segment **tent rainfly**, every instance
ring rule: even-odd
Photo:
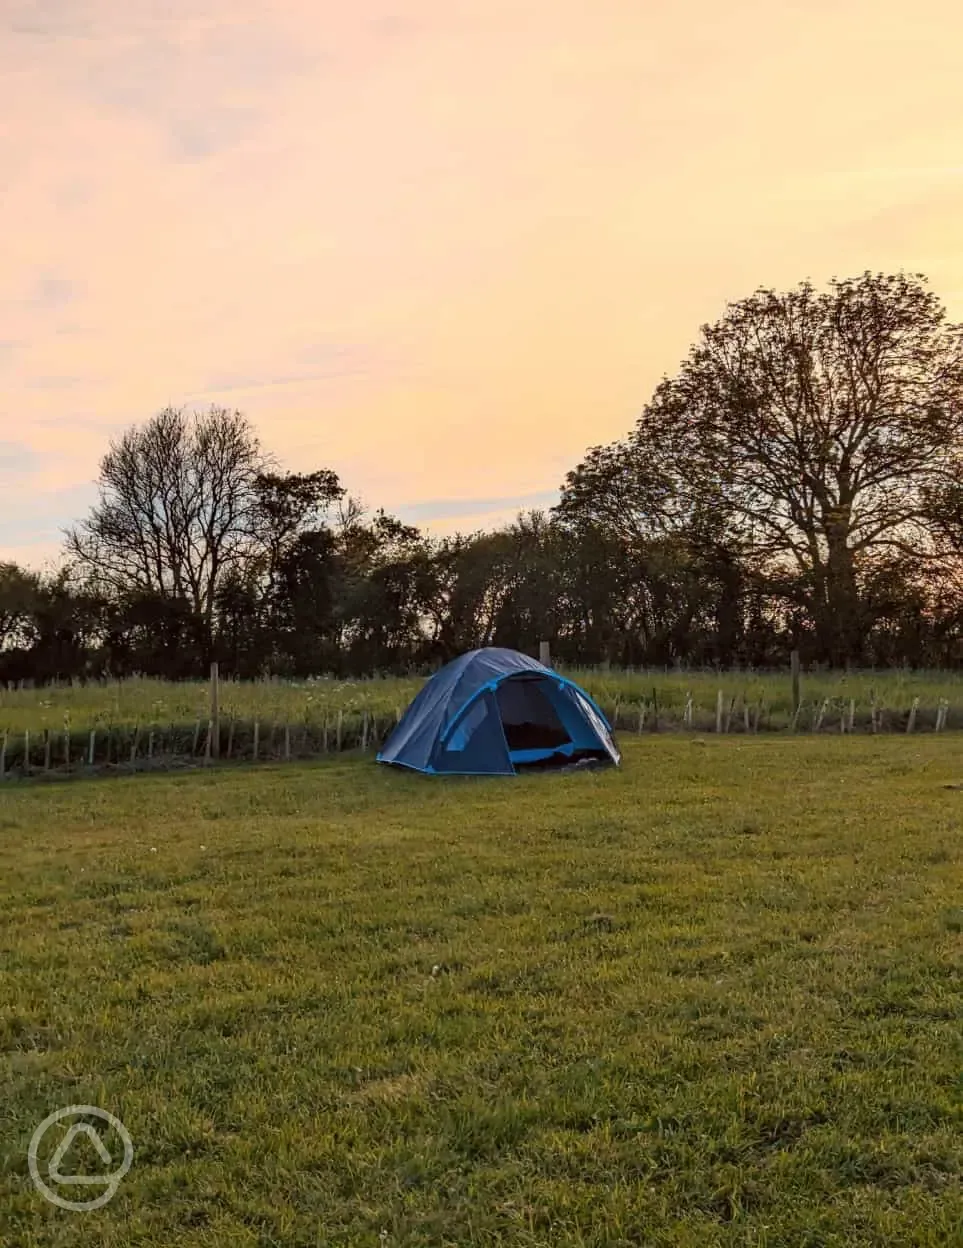
[[[622,760],[606,717],[588,694],[577,685],[525,654],[505,648],[487,647],[464,654],[439,670],[418,693],[376,757],[378,762],[397,765],[428,774],[517,774],[520,770],[569,766],[590,761],[617,764]]]

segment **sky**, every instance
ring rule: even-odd
[[[64,0],[0,0],[0,558],[40,568],[56,558],[63,530],[93,503],[98,464],[112,437],[167,406],[239,408],[287,470],[334,469],[352,494],[436,533],[494,527],[523,509],[551,506],[561,481],[588,448],[627,434],[660,378],[675,371],[703,324],[757,288],[901,269],[925,273],[954,320],[963,320],[963,90],[960,80],[963,13],[956,0],[645,0]]]

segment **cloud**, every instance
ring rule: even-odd
[[[422,30],[422,25],[406,15],[393,13],[389,13],[372,19],[369,24],[369,28],[375,36],[391,40],[395,40],[412,36]]]
[[[133,4],[125,12],[105,3],[83,32],[92,36],[62,67],[71,93],[92,105],[104,117],[136,121],[165,137],[173,161],[194,163],[207,160],[247,143],[269,124],[279,87],[318,69],[318,56],[294,28],[272,14],[213,5],[206,16],[186,17]],[[73,26],[72,35],[80,34],[80,26]]]
[[[90,17],[81,15],[79,11],[83,6],[82,0],[13,0],[12,8],[6,19],[6,27],[13,35],[39,37],[45,39],[67,38],[72,39],[91,37],[96,28]]]
[[[456,498],[434,499],[413,503],[398,504],[388,510],[410,523],[446,520],[469,516],[474,517],[489,514],[548,508],[555,505],[559,498],[558,491],[550,490],[511,497],[495,498]]]
[[[0,441],[0,484],[5,490],[17,487],[25,477],[37,472],[44,461],[44,457],[38,452],[25,443],[10,441]]]
[[[65,306],[77,298],[81,292],[79,283],[56,274],[42,274],[34,280],[31,301],[44,309],[52,310]]]
[[[33,390],[67,390],[96,383],[98,379],[83,375],[60,375],[52,374],[24,378],[23,384],[25,388]]]

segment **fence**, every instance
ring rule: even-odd
[[[400,707],[389,716],[364,712],[342,713],[319,722],[282,723],[214,717],[191,724],[104,726],[89,730],[42,731],[0,735],[0,779],[49,773],[64,774],[106,769],[133,770],[210,764],[222,760],[248,763],[313,759],[351,751],[372,754],[388,736],[402,714]],[[762,732],[837,734],[941,731],[963,727],[963,714],[954,712],[945,698],[934,708],[921,708],[917,697],[906,711],[875,704],[861,706],[853,699],[800,702],[792,713],[774,712],[766,703],[725,696],[719,689],[713,708],[695,704],[689,695],[681,707],[661,708],[656,698],[602,707],[618,734],[673,732],[756,734]]]

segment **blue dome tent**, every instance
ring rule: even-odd
[[[537,661],[515,650],[487,647],[464,654],[438,671],[418,693],[378,754],[377,761],[431,774],[515,774],[521,769],[569,765],[589,759],[619,764],[621,758],[604,715],[586,691]]]

